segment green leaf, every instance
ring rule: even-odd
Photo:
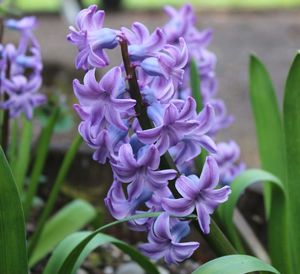
[[[99,246],[110,243],[116,246],[125,253],[130,256],[132,260],[136,261],[145,271],[147,273],[159,274],[159,272],[154,264],[148,260],[145,256],[140,253],[134,248],[124,242],[113,237],[109,236],[105,234],[100,233],[92,239],[84,249],[75,266],[72,272],[68,272],[74,274],[75,274],[80,265],[88,255],[90,253]],[[59,267],[63,262],[71,251],[71,249],[75,247],[75,245],[91,234],[91,232],[80,232],[72,234],[68,237],[58,246],[54,252],[54,256],[51,257],[45,269],[44,274],[48,274],[57,273]]]
[[[257,57],[252,55],[250,59],[249,72],[249,88],[252,110],[255,120],[257,140],[262,168],[280,178],[284,183],[286,180],[286,161],[284,137],[282,123],[275,91],[272,82],[268,73],[264,66]],[[264,187],[264,195],[266,210],[268,216],[270,208],[272,193],[272,185],[265,184]]]
[[[29,266],[31,267],[35,264],[41,259],[54,249],[54,247],[66,237],[70,234],[80,229],[94,219],[97,214],[95,209],[90,204],[85,201],[81,200],[75,200],[67,205],[63,208],[50,219],[45,225],[35,249],[34,253],[32,255],[29,260]]]
[[[31,147],[32,137],[32,130],[33,128],[32,121],[28,121],[25,117],[22,117],[22,125],[23,125],[20,142],[18,149],[17,162],[16,160],[14,172],[15,178],[18,188],[22,191],[26,174],[28,169],[30,158]]]
[[[137,219],[144,218],[154,218],[159,216],[162,212],[151,213],[139,214],[128,217],[121,220],[110,223],[99,228],[93,232],[87,234],[83,237],[78,238],[76,241],[74,241],[71,248],[69,244],[65,244],[63,248],[57,247],[58,252],[55,250],[46,268],[47,271],[44,272],[44,274],[53,273],[63,274],[64,273],[72,273],[80,265],[81,259],[82,254],[85,254],[85,249],[89,244],[99,233],[108,228],[122,223]],[[145,257],[140,254],[141,258],[138,256],[134,259],[144,268],[143,264],[145,264]],[[150,266],[153,270],[152,274],[153,273],[158,273],[154,265],[148,260],[147,265],[148,271],[150,271]],[[190,218],[195,218],[195,216],[191,215]]]
[[[52,188],[46,204],[39,219],[37,224],[36,229],[29,243],[28,253],[29,259],[31,256],[39,239],[41,233],[47,220],[53,209],[58,196],[59,192],[72,163],[77,152],[83,140],[79,134],[77,134],[65,156],[62,164],[59,171]]]
[[[203,103],[201,91],[201,85],[199,72],[196,61],[192,59],[190,63],[190,86],[191,84],[192,95],[196,102],[196,109],[198,113],[201,111],[203,107]]]
[[[263,64],[255,56],[251,56],[249,69],[250,93],[252,108],[255,120],[257,136],[257,140],[262,168],[278,177],[284,185],[287,183],[286,164],[286,155],[285,148],[284,133],[277,100],[273,85],[269,75]],[[264,196],[267,219],[271,222],[275,224],[275,227],[270,224],[268,226],[268,242],[273,244],[269,245],[271,258],[274,265],[283,273],[290,273],[287,266],[292,264],[288,256],[286,260],[282,260],[282,254],[281,247],[285,245],[284,240],[288,239],[288,218],[286,208],[280,208],[288,206],[283,203],[276,203],[281,198],[276,195],[281,195],[275,188],[274,184],[264,184]],[[273,216],[273,219],[268,218],[271,210],[278,210],[278,214]],[[284,235],[281,244],[278,238],[278,233]],[[277,238],[274,242],[272,234]],[[276,209],[271,209],[272,204]],[[273,198],[275,203],[271,203]]]
[[[192,59],[190,63],[190,84],[192,92],[192,95],[196,102],[196,108],[198,114],[203,108],[203,103],[201,89],[201,81],[196,61]],[[197,171],[198,174],[200,174],[204,165],[207,154],[207,152],[202,148],[201,154],[196,157],[195,160],[195,164]]]
[[[246,255],[231,255],[227,256],[224,256],[208,262],[201,266],[191,274],[242,274],[257,271],[261,271],[273,273],[280,274],[280,272],[270,265],[258,259],[258,258]]]
[[[277,268],[283,273],[294,273],[291,271],[290,252],[288,245],[288,235],[283,233],[278,225],[278,218],[283,218],[284,214],[284,210],[286,210],[286,201],[282,181],[270,173],[262,170],[247,170],[241,174],[232,182],[231,186],[232,192],[227,202],[221,205],[218,210],[220,218],[230,240],[237,246],[239,245],[239,238],[233,223],[233,213],[239,198],[244,192],[247,187],[255,183],[260,182],[273,184],[274,188],[273,189],[277,199],[272,199],[269,222],[267,223],[272,229],[269,230],[269,248],[270,254],[273,264]],[[284,256],[285,260],[281,260]]]
[[[8,163],[1,147],[0,148],[0,220],[0,273],[11,273],[28,274],[27,255],[26,248],[25,227],[24,218],[19,194]]]
[[[286,189],[287,193],[290,219],[289,225],[290,227],[291,245],[293,249],[295,260],[295,269],[299,270],[300,266],[299,254],[300,250],[300,216],[299,212],[300,206],[299,192],[300,166],[300,53],[299,51],[294,60],[288,75],[285,87],[284,104],[284,127],[286,143],[287,161],[288,164],[287,169],[288,177]]]
[[[24,209],[25,219],[27,219],[29,211],[32,205],[32,201],[37,191],[39,180],[43,170],[47,155],[49,146],[54,128],[54,127],[59,116],[59,110],[58,108],[54,110],[52,115],[49,119],[48,124],[43,129],[40,136],[39,141],[36,152],[37,152],[33,167],[32,172],[30,179],[28,192],[27,192],[24,204]]]

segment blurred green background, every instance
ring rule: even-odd
[[[188,1],[174,0],[122,0],[123,7],[126,9],[152,9],[159,8],[167,4],[170,4],[175,6],[179,6],[186,2],[193,4],[193,6],[208,8],[286,8],[300,6],[300,0],[192,0]],[[60,4],[62,0],[11,0],[17,7],[25,11],[35,11],[54,12],[59,10]],[[88,5],[94,3],[98,3],[101,1],[89,0],[83,0]]]

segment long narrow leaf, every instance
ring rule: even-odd
[[[198,114],[203,108],[203,102],[201,90],[201,81],[196,61],[192,59],[190,63],[190,84],[193,98],[195,99],[196,103],[196,108]],[[196,157],[195,160],[195,164],[197,172],[199,175],[201,173],[207,154],[207,152],[202,148],[201,154]]]
[[[286,174],[285,149],[283,128],[276,96],[274,88],[268,72],[258,58],[252,55],[250,59],[249,72],[249,89],[252,109],[255,120],[257,139],[261,163],[263,169],[270,172],[281,179],[284,183],[286,180]],[[267,207],[267,212],[269,212],[271,203],[271,191],[272,185],[265,184],[264,189],[265,206]]]
[[[20,141],[18,148],[17,160],[15,164],[14,174],[17,185],[21,191],[22,187],[23,188],[25,178],[28,168],[30,159],[30,155],[32,138],[32,127],[33,129],[32,121],[28,121],[24,116],[23,119],[23,126]]]
[[[19,194],[8,163],[1,147],[0,148],[0,273],[10,273],[27,274],[28,272],[26,247],[25,228],[24,218]]]
[[[27,219],[29,213],[30,207],[31,209],[33,199],[37,191],[39,180],[43,170],[47,155],[50,142],[54,128],[54,127],[59,116],[59,109],[57,108],[49,119],[48,123],[43,129],[39,141],[37,148],[37,152],[33,167],[32,173],[30,179],[28,192],[27,192],[24,204],[24,209],[25,219]]]
[[[286,155],[285,148],[284,133],[277,100],[273,85],[269,75],[263,64],[255,56],[251,56],[250,61],[249,75],[250,87],[250,95],[252,107],[256,125],[257,139],[262,168],[278,177],[284,185],[287,182],[286,165]],[[291,269],[287,266],[292,264],[290,257],[286,257],[286,259],[282,261],[282,247],[286,246],[286,242],[277,240],[279,232],[283,237],[287,242],[288,236],[288,219],[287,212],[284,207],[287,205],[275,202],[281,198],[276,195],[280,195],[273,184],[264,184],[264,195],[267,218],[271,211],[277,210],[279,214],[273,214],[272,219],[268,218],[270,223],[271,222],[277,225],[275,226],[268,224],[268,242],[273,244],[269,245],[272,262],[282,273],[290,273]],[[272,205],[277,207],[272,209]],[[274,204],[271,200],[274,199]],[[273,239],[275,236],[277,239]]]
[[[289,257],[291,259],[287,235],[282,233],[277,223],[278,216],[284,216],[284,210],[286,210],[286,203],[285,194],[282,182],[276,177],[268,172],[261,170],[249,170],[244,172],[233,181],[231,185],[232,192],[228,201],[219,207],[219,216],[225,228],[230,240],[238,244],[238,238],[233,222],[233,213],[239,198],[244,192],[247,187],[255,183],[260,182],[273,184],[274,193],[276,193],[276,200],[272,199],[270,216],[268,225],[272,227],[269,232],[269,239],[273,239],[268,243],[271,258],[274,266],[279,269],[283,273],[293,273],[291,263]],[[281,260],[284,256],[285,260]]]
[[[291,239],[290,244],[293,249],[295,259],[295,269],[298,269],[293,273],[296,273],[300,268],[299,251],[300,253],[300,216],[299,212],[300,206],[299,191],[300,169],[300,53],[299,51],[294,60],[288,75],[285,88],[284,105],[284,125],[286,144],[287,160],[288,164],[287,169],[288,174],[287,187],[286,187],[289,204],[290,222],[289,221]]]
[[[82,142],[82,137],[78,134],[75,138],[65,156],[62,164],[55,181],[50,193],[49,197],[40,217],[34,234],[29,243],[28,251],[29,259],[33,252],[38,241],[45,224],[54,207],[60,190],[63,183],[72,163],[77,152]]]
[[[135,261],[144,269],[146,273],[159,274],[159,272],[153,263],[150,262],[145,256],[140,253],[134,248],[124,242],[112,237],[105,234],[100,233],[94,237],[84,249],[77,263],[72,272],[68,273],[75,274],[76,270],[88,255],[91,252],[98,247],[102,245],[110,243],[115,245],[128,255]],[[62,242],[57,248],[54,252],[54,256],[49,261],[43,274],[48,274],[57,273],[60,266],[66,258],[72,247],[73,247],[89,235],[92,234],[89,232],[79,232],[71,235]]]
[[[87,224],[94,219],[97,213],[93,206],[86,202],[82,200],[75,200],[63,208],[50,219],[45,225],[38,242],[34,252],[29,261],[29,266],[31,267],[50,252],[52,251],[54,247],[66,237],[72,233],[83,227]]]
[[[262,271],[271,273],[280,274],[280,272],[270,265],[254,257],[245,255],[230,255],[228,256],[224,256],[208,262],[203,265],[193,272],[191,274],[242,274],[257,271]]]

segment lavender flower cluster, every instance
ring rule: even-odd
[[[0,103],[0,108],[8,110],[11,118],[17,117],[22,113],[24,113],[27,119],[32,119],[34,108],[43,104],[46,102],[46,97],[38,92],[41,86],[42,80],[41,75],[42,67],[42,63],[39,43],[34,36],[33,31],[37,25],[37,21],[35,17],[25,17],[19,20],[11,19],[5,20],[5,28],[19,32],[19,43],[17,47],[9,42],[7,45],[0,44],[0,93],[3,97],[4,101]]]
[[[105,200],[106,205],[114,218],[119,219],[143,212],[164,212],[157,218],[144,218],[129,222],[130,229],[148,232],[148,243],[140,244],[140,249],[152,259],[164,258],[167,263],[178,263],[191,256],[200,243],[194,242],[182,242],[183,238],[189,234],[189,221],[182,218],[196,211],[200,229],[205,233],[210,232],[210,216],[219,204],[226,201],[230,192],[230,186],[220,186],[220,182],[231,180],[235,175],[237,168],[236,162],[239,155],[239,149],[235,143],[216,145],[213,138],[219,130],[228,126],[232,119],[227,113],[223,101],[214,98],[216,92],[215,67],[216,57],[206,49],[211,39],[212,33],[208,30],[200,32],[195,27],[195,17],[190,5],[185,5],[178,11],[170,7],[165,8],[171,20],[162,28],[157,28],[151,34],[146,26],[138,22],[134,23],[130,29],[123,27],[119,30],[103,27],[105,12],[93,5],[78,14],[75,27],[70,27],[69,41],[79,49],[75,64],[77,69],[83,69],[87,71],[82,84],[78,79],[73,81],[74,92],[79,102],[74,107],[82,121],[79,126],[79,132],[88,145],[94,149],[93,159],[101,163],[110,162],[114,176],[114,181]],[[192,59],[197,62],[201,79],[201,87],[204,106],[201,112],[197,114],[195,101],[191,96],[189,81],[189,66]],[[120,46],[123,61],[120,65],[109,70],[99,82],[96,78],[96,68],[108,67],[109,59],[106,51]],[[210,153],[206,158],[200,177],[195,174],[193,161],[203,149]]]

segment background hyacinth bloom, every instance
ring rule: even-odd
[[[239,162],[240,154],[240,149],[236,142],[232,140],[228,142],[227,143],[223,142],[217,144],[217,153],[212,155],[217,162],[218,166],[219,166],[220,176],[220,180],[222,184],[230,184],[236,176],[246,169],[245,163],[241,162]]]
[[[9,97],[6,101],[0,104],[1,108],[10,110],[10,116],[13,118],[20,115],[21,111],[25,113],[27,119],[32,119],[33,115],[33,109],[37,106],[44,104],[46,100],[45,96],[37,93],[37,92],[41,85],[41,79],[39,75],[37,75],[33,78],[29,80],[21,74],[17,76],[13,76],[11,80],[3,79],[2,82],[3,88],[7,93]]]
[[[191,256],[195,250],[199,247],[199,243],[195,242],[188,242],[180,243],[180,240],[184,237],[189,234],[189,227],[188,222],[177,222],[171,226],[170,221],[170,217],[167,213],[163,213],[156,219],[152,226],[148,236],[148,243],[142,244],[138,248],[146,255],[153,259],[158,259],[163,257],[168,264],[175,263],[175,264],[180,262]]]
[[[130,144],[125,144],[120,147],[118,157],[114,157],[113,161],[111,163],[115,175],[120,181],[130,183],[129,187],[128,185],[130,195],[136,196],[140,194],[143,190],[147,189],[151,191],[160,190],[168,185],[168,180],[174,179],[177,174],[176,170],[167,169],[169,170],[158,170],[160,161],[160,155],[158,149],[153,145],[143,147],[138,151],[137,155],[137,159],[135,159],[132,149]]]
[[[196,209],[199,226],[203,233],[208,234],[210,230],[209,226],[210,224],[210,216],[218,205],[226,201],[231,191],[229,187],[225,186],[215,190],[219,182],[219,170],[216,162],[210,155],[206,159],[200,178],[194,175],[188,176],[188,177],[181,175],[176,182],[176,188],[183,198],[175,199],[164,198],[163,203],[163,207],[169,214],[177,216],[185,216],[191,214]]]
[[[92,5],[86,9],[84,9],[77,15],[76,22],[76,27],[71,26],[70,29],[71,33],[66,37],[70,42],[77,46],[79,52],[76,58],[75,64],[77,69],[82,68],[86,70],[91,66],[94,67],[104,67],[109,64],[109,60],[107,55],[103,49],[110,49],[115,48],[118,44],[117,35],[117,31],[107,28],[103,28],[104,18],[105,20],[105,14],[103,10],[97,10],[97,5]]]

